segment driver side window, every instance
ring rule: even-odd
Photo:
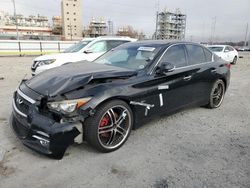
[[[100,41],[95,43],[89,48],[93,53],[106,52],[107,50],[107,45],[106,41]]]
[[[184,46],[182,45],[176,45],[171,47],[170,47],[164,55],[161,60],[160,65],[163,61],[165,63],[169,63],[173,64],[176,68],[186,66],[187,64],[185,52]]]

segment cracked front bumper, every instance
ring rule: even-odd
[[[40,114],[34,110],[27,115],[26,117],[19,113],[19,112],[15,105],[15,102],[13,102],[13,112],[11,118],[11,124],[14,131],[23,144],[28,147],[40,153],[48,156],[53,158],[60,159],[62,158],[68,146],[74,143],[78,137],[82,137],[82,122],[72,123],[59,123],[47,117]]]

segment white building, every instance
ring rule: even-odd
[[[26,17],[22,15],[17,15],[17,22],[19,35],[23,38],[32,38],[36,35],[36,38],[44,37],[48,37],[52,35],[52,30],[49,24],[48,19],[47,17],[38,15],[36,16],[31,15],[31,16]],[[14,16],[9,14],[2,11],[0,11],[0,37],[3,38],[7,38],[5,39],[16,37],[16,21]]]
[[[63,34],[66,40],[67,39],[75,39],[82,38],[82,33],[83,29],[82,24],[82,14],[81,1],[83,0],[62,0],[61,6],[62,10],[62,18]]]

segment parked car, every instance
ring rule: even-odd
[[[224,60],[233,64],[236,64],[239,57],[237,50],[235,50],[232,46],[224,45],[212,45],[207,47],[212,51],[218,56]]]
[[[93,62],[79,62],[43,72],[28,80],[23,80],[16,92],[14,93],[13,104],[12,126],[15,132],[24,144],[30,148],[46,155],[57,158],[62,158],[67,147],[75,142],[80,144],[84,139],[92,146],[102,152],[110,152],[118,149],[126,142],[132,129],[136,129],[153,118],[165,114],[171,114],[187,107],[196,106],[205,106],[209,108],[218,108],[222,103],[225,93],[230,81],[230,68],[231,64],[219,58],[206,48],[195,43],[156,41],[144,41],[124,44],[108,52]]]
[[[91,61],[95,60],[97,58],[105,53],[111,49],[116,47],[124,43],[129,42],[136,41],[136,39],[134,39],[127,37],[99,37],[95,39],[91,38],[84,39],[75,45],[74,45],[69,48],[62,53],[58,54],[45,55],[35,58],[33,64],[31,68],[33,76],[37,74],[46,70],[60,66],[65,64],[84,60]]]
[[[245,52],[246,51],[250,51],[250,47],[244,46],[243,47],[239,47],[238,50],[239,51]]]

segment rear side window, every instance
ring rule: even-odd
[[[206,62],[206,58],[202,47],[201,46],[188,44],[189,45],[186,45],[187,50],[188,54],[188,61],[189,65],[193,65],[201,63]]]
[[[112,40],[107,42],[108,44],[108,50],[110,50],[116,47],[125,43],[130,42],[128,41],[124,41],[120,40],[114,41],[116,40]]]
[[[186,66],[187,64],[186,59],[185,50],[183,45],[177,45],[170,47],[164,55],[161,61],[162,62],[166,62],[174,64],[177,68],[180,67]]]
[[[212,53],[208,50],[205,48],[203,48],[205,54],[206,62],[211,62],[212,60]]]
[[[228,48],[227,46],[224,51],[225,52],[229,52],[230,50],[229,46]]]
[[[228,47],[229,51],[234,51],[234,48],[233,48],[229,46]]]

